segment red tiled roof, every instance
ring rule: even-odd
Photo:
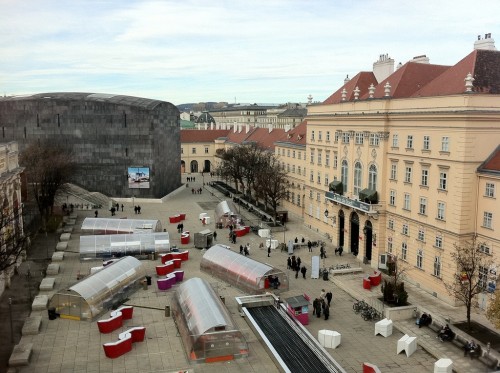
[[[495,150],[488,158],[485,162],[478,167],[478,171],[481,172],[481,171],[486,172],[500,172],[500,144]]]
[[[384,87],[388,81],[391,87],[390,92],[390,98],[406,98],[410,97],[415,93],[449,68],[449,66],[437,65],[412,62],[408,62],[378,84],[375,88],[374,98],[385,98],[385,89]],[[360,98],[364,100],[369,98],[369,94],[366,89]]]
[[[282,129],[273,129],[270,133],[268,128],[256,128],[251,134],[245,141],[257,143],[261,148],[274,151],[276,141],[280,141],[286,139],[286,132]]]
[[[237,129],[235,133],[233,129],[229,130],[228,137],[227,135],[228,140],[227,141],[231,143],[240,144],[242,144],[255,129],[255,128],[250,126],[248,130],[248,134],[246,131],[246,126],[242,126],[241,128],[241,132]]]
[[[342,91],[345,87],[347,94],[346,101],[350,101],[354,100],[354,90],[357,86],[360,91],[360,99],[362,94],[368,91],[368,87],[372,84],[376,85],[377,81],[373,72],[360,72],[341,87],[323,102],[323,104],[336,104],[342,102]]]
[[[285,139],[281,140],[276,140],[285,143],[296,145],[301,145],[305,146],[306,144],[307,125],[307,121],[305,120],[304,120],[297,126],[291,130],[285,133]]]
[[[190,130],[186,129],[180,131],[180,137],[181,143],[185,143],[208,142],[212,142],[216,139],[222,137],[227,137],[229,130]]]

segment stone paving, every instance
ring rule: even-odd
[[[279,372],[262,345],[239,314],[234,297],[243,294],[239,290],[200,271],[199,264],[204,251],[196,249],[189,245],[181,245],[176,225],[168,223],[168,216],[180,212],[188,214],[183,228],[193,233],[209,228],[213,230],[214,224],[204,228],[198,218],[200,212],[208,212],[213,221],[213,210],[204,209],[215,204],[224,197],[211,189],[205,189],[202,194],[192,194],[190,189],[202,186],[202,178],[197,174],[198,183],[189,182],[189,188],[181,188],[161,202],[134,199],[135,204],[141,204],[141,216],[134,215],[132,200],[116,200],[125,205],[124,212],[118,212],[116,217],[160,219],[163,227],[170,233],[171,243],[190,250],[190,259],[182,264],[186,279],[200,277],[210,282],[219,294],[225,298],[227,307],[249,343],[250,352],[248,358],[223,363],[191,364],[187,358],[173,319],[165,316],[165,306],[170,305],[174,290],[159,293],[155,283],[154,267],[159,261],[144,261],[147,271],[153,278],[153,285],[146,290],[138,290],[126,304],[135,306],[133,318],[122,327],[146,326],[146,341],[134,344],[132,351],[117,359],[107,359],[101,344],[116,340],[122,329],[110,334],[100,334],[95,322],[74,321],[62,319],[48,320],[47,311],[32,311],[31,316],[43,316],[39,334],[22,336],[22,343],[34,343],[29,366],[18,368],[18,372],[257,372]],[[369,299],[381,295],[378,288],[368,291],[362,289],[362,273],[330,277],[330,281],[311,279],[311,257],[320,253],[316,247],[311,254],[306,248],[295,251],[308,268],[307,279],[297,278],[289,270],[290,290],[281,294],[281,298],[305,293],[313,297],[319,296],[321,289],[331,290],[334,294],[329,321],[311,316],[307,328],[316,338],[320,329],[336,330],[342,335],[341,345],[335,350],[328,350],[347,372],[362,372],[362,362],[369,362],[378,366],[382,372],[432,372],[435,360],[448,356],[455,362],[453,367],[456,372],[487,372],[486,367],[477,361],[463,358],[461,349],[449,343],[439,343],[430,329],[414,327],[414,319],[397,323],[390,337],[374,336],[374,321],[365,321],[351,310],[355,299]],[[78,274],[88,273],[91,267],[100,265],[99,262],[80,262],[78,252],[80,224],[85,216],[94,217],[93,211],[78,211],[78,219],[71,236],[57,275],[54,290],[43,292],[50,295],[76,282]],[[287,253],[274,250],[268,258],[266,249],[259,249],[259,245],[264,239],[252,233],[238,240],[235,245],[229,243],[226,230],[218,230],[217,241],[237,250],[240,244],[251,243],[250,257],[286,270]],[[410,302],[432,313],[433,317],[452,316],[453,320],[462,318],[465,313],[461,307],[451,307],[415,288],[408,286]],[[286,240],[296,238],[325,239],[317,233],[304,226],[299,218],[291,215],[285,234]],[[320,264],[327,266],[342,263],[349,263],[368,272],[373,270],[359,263],[356,258],[348,254],[338,257],[333,254],[333,244],[327,246],[327,258]],[[417,337],[419,344],[415,353],[408,358],[405,353],[396,354],[397,341],[406,333]],[[482,316],[474,314],[475,319],[487,323]],[[111,215],[101,210],[100,217],[106,217]]]

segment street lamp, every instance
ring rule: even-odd
[[[12,309],[12,298],[9,297],[9,308],[10,320],[11,338],[11,342],[14,343],[14,333],[13,326]]]

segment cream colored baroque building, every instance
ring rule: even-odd
[[[455,270],[451,255],[455,246],[476,237],[496,262],[500,263],[499,207],[496,197],[500,164],[497,148],[500,142],[500,53],[491,48],[492,40],[486,40],[487,49],[477,48],[454,66],[430,65],[426,56],[419,56],[394,71],[392,59],[384,55],[374,64],[374,72],[361,72],[348,81],[322,104],[309,106],[307,115],[306,174],[304,222],[331,238],[333,244],[344,246],[344,252],[357,257],[375,268],[384,267],[389,254],[400,259],[410,268],[407,279],[439,298],[454,304],[443,285],[452,281]],[[487,290],[489,268],[484,268],[484,285]]]

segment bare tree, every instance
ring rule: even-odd
[[[451,282],[445,284],[448,293],[453,296],[466,307],[468,328],[470,329],[471,312],[472,308],[478,307],[477,295],[485,291],[487,280],[489,270],[493,263],[492,257],[485,253],[483,249],[485,243],[478,243],[474,237],[471,241],[464,241],[463,245],[454,244],[455,251],[450,255],[456,264],[456,271]]]
[[[221,152],[219,154],[222,160],[219,165],[216,171],[221,177],[231,179],[235,184],[235,189],[239,192],[239,186],[243,183],[243,178],[244,164],[245,164],[242,147],[237,146]]]
[[[9,268],[16,264],[16,263],[20,257],[27,248],[29,243],[29,237],[23,232],[21,222],[21,216],[18,209],[12,211],[8,208],[3,208],[0,213],[0,272]]]
[[[57,143],[41,142],[31,143],[22,153],[20,160],[20,164],[25,167],[27,177],[28,187],[32,192],[32,198],[35,199],[42,221],[44,230],[49,217],[53,213],[54,200],[57,192],[63,189],[64,184],[70,181],[70,177],[74,171],[74,165],[72,161],[72,153],[66,146]]]
[[[494,296],[492,300],[489,304],[486,314],[488,320],[492,322],[497,329],[500,328],[500,299],[499,292],[497,291]]]

